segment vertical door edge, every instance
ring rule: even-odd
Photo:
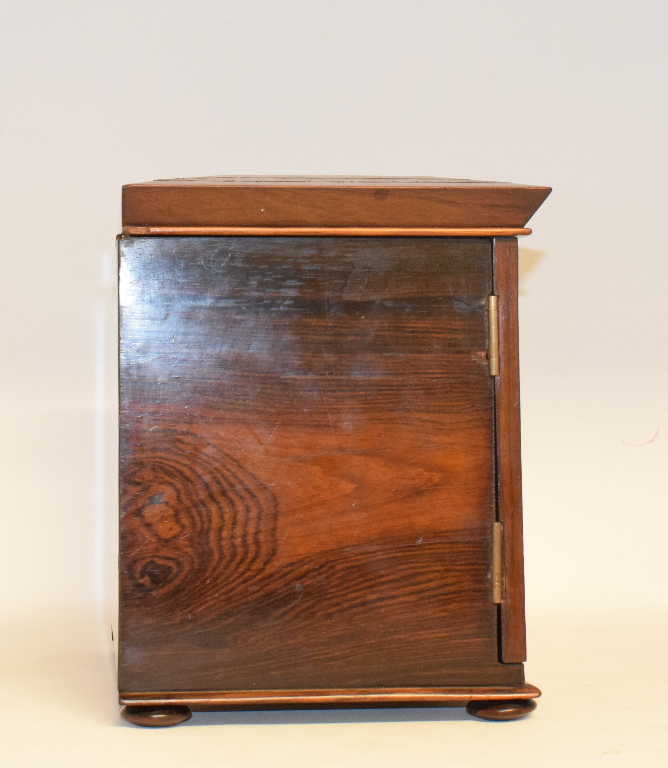
[[[503,663],[518,663],[526,660],[526,645],[522,505],[520,411],[518,303],[518,253],[517,238],[511,237],[493,238],[493,269],[494,291],[498,297],[499,353],[499,375],[495,377],[495,418],[496,448],[497,517],[503,525],[504,573],[505,579],[503,600],[499,605],[500,659]]]

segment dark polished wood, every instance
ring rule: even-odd
[[[120,357],[121,505],[119,691],[125,719],[142,726],[172,725],[189,718],[192,711],[223,709],[463,705],[478,718],[508,721],[528,714],[539,691],[524,682],[525,637],[521,499],[516,240],[549,188],[432,178],[302,177],[211,177],[129,185],[124,188],[124,236],[120,238]],[[492,529],[498,532],[503,522],[504,557],[492,556]],[[492,573],[501,575],[502,591],[492,589]]]
[[[497,505],[499,521],[503,522],[505,586],[503,602],[500,606],[501,630],[501,657],[504,662],[513,663],[526,661],[526,646],[522,506],[520,412],[518,297],[518,251],[516,238],[499,238],[494,240],[494,289],[499,298],[499,340],[500,370],[496,382]]]
[[[168,704],[166,705],[128,705],[121,708],[121,716],[127,721],[136,725],[144,727],[164,727],[176,725],[184,722],[190,719],[192,715],[191,709],[187,706],[178,704]]]
[[[552,190],[546,187],[428,177],[418,178],[350,177],[207,177],[158,181],[126,185],[123,189],[123,226],[158,227],[345,227],[458,228],[522,228]]]
[[[472,701],[467,705],[466,709],[469,714],[478,718],[493,721],[506,721],[519,719],[526,716],[536,709],[536,702],[532,699],[518,699],[514,700],[480,700]]]
[[[491,525],[495,518],[494,384],[487,366],[486,304],[492,288],[492,250],[489,238],[129,238],[121,241],[121,642],[119,675],[121,691],[467,686],[522,684],[522,666],[499,663],[496,618],[489,577]]]

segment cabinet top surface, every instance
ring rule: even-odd
[[[242,187],[250,186],[315,187],[407,187],[411,188],[422,187],[444,187],[453,188],[477,186],[506,188],[510,187],[543,189],[547,192],[550,188],[542,187],[535,187],[513,183],[423,176],[398,177],[333,175],[317,176],[296,175],[252,176],[236,175],[238,176],[216,176],[163,179],[124,185],[128,187],[163,186],[216,186],[220,185]]]
[[[308,176],[212,176],[208,177],[169,179],[130,184],[123,186],[123,226],[128,227],[410,227],[475,228],[523,227],[551,191],[549,187],[534,186],[500,182],[430,177]]]

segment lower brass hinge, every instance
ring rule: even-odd
[[[498,310],[498,296],[491,294],[488,298],[488,331],[489,335],[488,348],[489,371],[491,376],[499,376],[499,333]]]
[[[492,523],[492,547],[491,570],[492,602],[498,604],[503,603],[504,593],[503,562],[503,524],[499,522]]]

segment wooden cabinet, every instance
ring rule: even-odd
[[[120,698],[127,719],[142,725],[169,725],[188,718],[192,710],[257,707],[399,704],[460,704],[482,718],[509,719],[528,713],[539,690],[525,683],[517,335],[517,235],[549,192],[548,188],[438,179],[216,177],[130,185],[124,188],[124,233],[120,240],[121,533]]]

